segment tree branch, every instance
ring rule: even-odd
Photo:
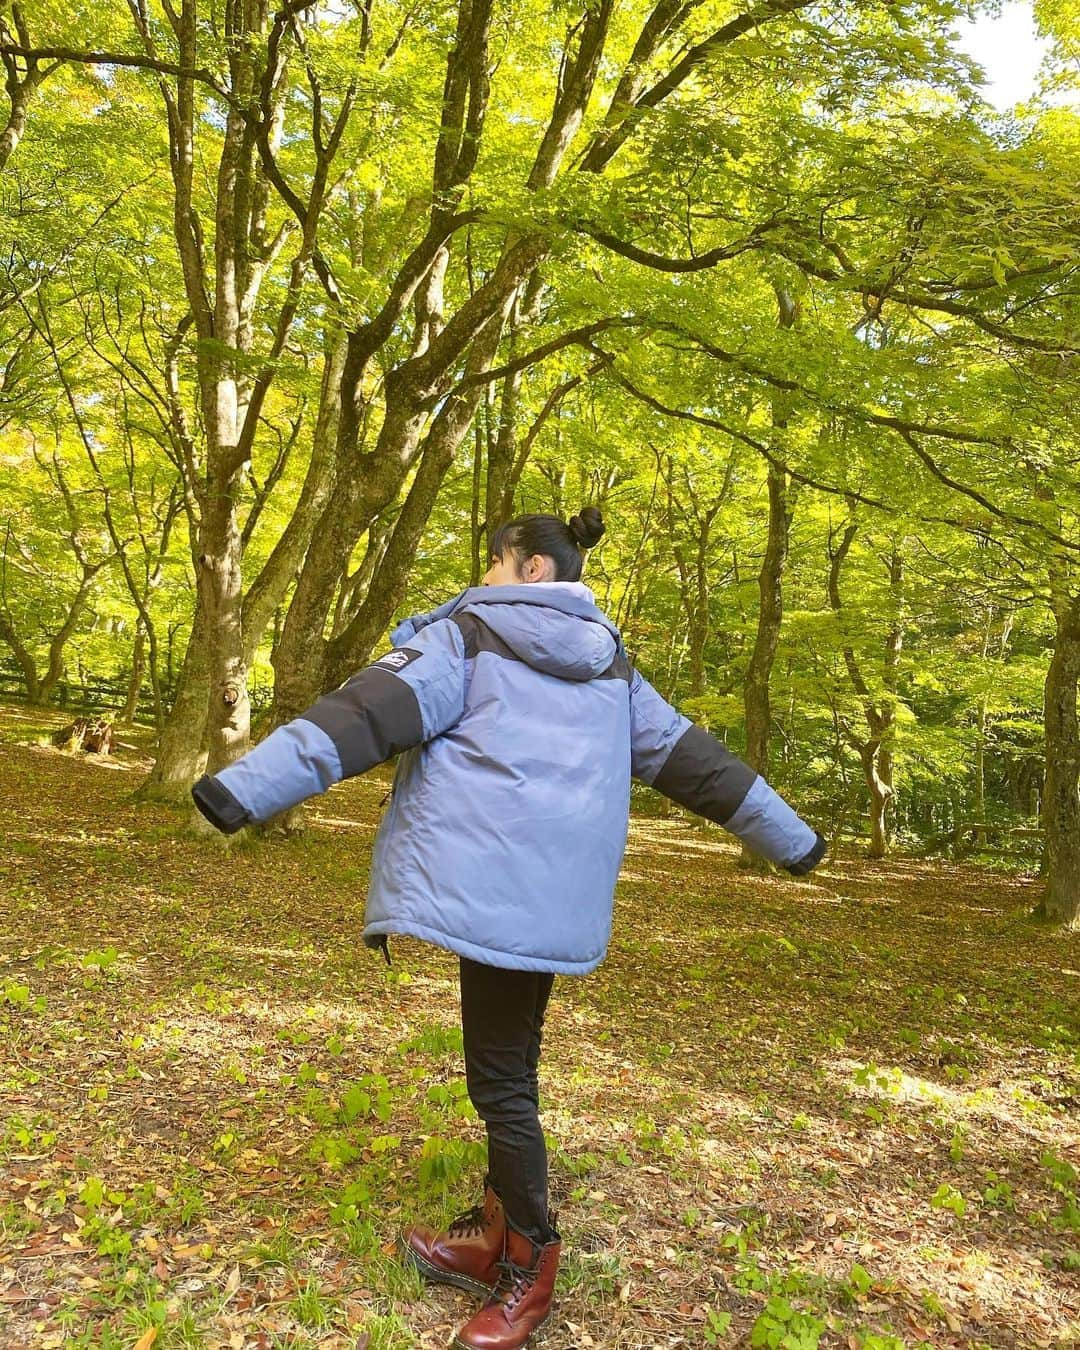
[[[690,273],[709,269],[717,264],[761,247],[765,232],[784,222],[774,219],[754,228],[747,239],[734,243],[722,245],[696,256],[684,259],[667,257],[623,240],[587,222],[575,222],[572,227],[576,232],[585,234],[615,253],[656,270],[672,273]]]
[[[600,172],[630,136],[642,112],[656,107],[681,85],[699,66],[724,47],[753,29],[809,6],[813,0],[774,0],[759,9],[738,16],[689,49],[667,74],[634,100],[632,104],[616,111],[622,112],[616,121],[597,132],[581,163],[582,170],[589,172]]]
[[[133,53],[101,51],[88,51],[66,47],[26,47],[8,42],[0,42],[0,56],[11,55],[34,61],[49,59],[77,64],[117,66],[146,69],[181,78],[191,79],[204,84],[226,103],[233,106],[235,100],[207,68],[187,66]]]
[[[479,384],[497,381],[536,364],[555,352],[571,345],[589,346],[593,350],[589,340],[597,334],[611,328],[640,326],[644,321],[613,317],[600,320],[570,331],[542,345],[503,365],[464,376],[453,388],[459,390]]]

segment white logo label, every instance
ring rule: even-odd
[[[376,666],[395,671],[399,671],[421,656],[420,652],[405,648],[401,648],[388,653],[372,664]]]

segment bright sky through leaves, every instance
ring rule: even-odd
[[[957,23],[960,48],[978,62],[986,73],[985,97],[1002,112],[1032,97],[1037,90],[1040,65],[1049,45],[1037,32],[1032,5],[1028,0],[1007,0],[996,17],[982,12],[974,22]]]

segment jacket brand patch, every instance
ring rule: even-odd
[[[398,648],[386,654],[373,663],[374,667],[386,669],[395,672],[402,670],[414,661],[420,658],[422,653],[414,649]]]

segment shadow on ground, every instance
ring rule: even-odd
[[[1031,880],[929,861],[837,862],[805,881],[740,873],[725,836],[670,819],[633,822],[609,959],[593,977],[557,982],[547,1034],[543,1106],[566,1251],[557,1316],[541,1343],[551,1350],[721,1345],[1064,1346],[1080,1340],[1080,1213],[1076,1199],[1080,938],[1031,924]],[[440,1347],[472,1307],[464,1294],[422,1290],[391,1254],[396,1227],[417,1212],[440,1217],[471,1204],[483,1161],[479,1127],[463,1094],[453,957],[415,942],[396,942],[390,971],[359,943],[367,869],[384,779],[353,780],[317,803],[307,837],[222,848],[185,835],[182,814],[130,800],[145,764],[137,746],[108,763],[67,757],[33,742],[48,714],[2,715],[0,1024],[5,1050],[0,1071],[0,1337],[5,1345],[130,1345],[156,1329],[155,1345]]]

